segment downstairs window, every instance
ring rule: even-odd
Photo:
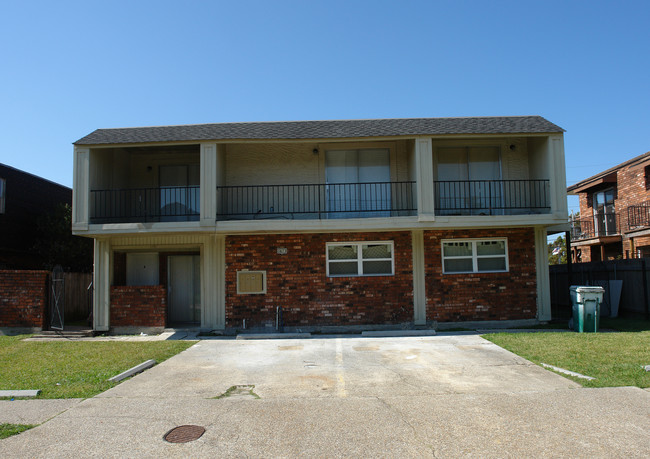
[[[463,240],[442,240],[442,251],[443,273],[447,274],[462,273],[497,272],[508,272],[507,239],[495,239],[473,240],[465,239]]]
[[[394,275],[393,241],[383,242],[327,243],[327,277],[354,276],[371,276]]]

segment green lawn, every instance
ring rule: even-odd
[[[32,428],[36,425],[31,425],[9,424],[0,424],[0,439],[3,439],[13,435],[15,435]]]
[[[650,372],[646,372],[641,366],[650,365],[650,321],[634,321],[622,319],[611,319],[601,322],[601,327],[617,330],[631,330],[617,333],[554,333],[550,332],[526,333],[499,333],[483,335],[483,337],[508,350],[538,364],[545,363],[596,378],[592,381],[566,376],[587,387],[636,386],[642,388],[650,387]]]
[[[116,385],[106,380],[149,359],[154,359],[159,363],[191,346],[195,342],[181,341],[120,342],[113,341],[99,342],[82,341],[74,342],[37,342],[23,341],[24,336],[0,336],[0,390],[38,389],[42,391],[38,398],[54,399],[59,398],[84,398],[91,397]]]

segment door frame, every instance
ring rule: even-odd
[[[200,326],[202,322],[202,309],[203,305],[202,298],[202,258],[200,252],[186,252],[170,253],[166,254],[166,269],[167,273],[166,280],[167,302],[166,314],[167,316],[167,325],[171,326],[176,324],[192,326]],[[198,263],[195,261],[192,262],[192,266],[198,266],[198,274],[193,267],[192,284],[192,302],[195,308],[198,304],[198,314],[195,314],[194,320],[186,322],[173,322],[171,318],[172,297],[170,289],[172,288],[172,272],[171,268],[172,260],[176,257],[191,257],[194,259],[198,259]],[[198,301],[196,296],[198,293]]]

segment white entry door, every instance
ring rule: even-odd
[[[200,278],[200,255],[177,255],[179,256],[168,256],[168,322],[171,325],[193,325],[200,324],[201,317]]]

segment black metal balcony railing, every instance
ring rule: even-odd
[[[91,190],[90,195],[90,223],[154,222],[177,221],[191,221],[199,219],[199,199],[200,193],[199,186],[182,186],[178,187],[143,188],[107,190]]]
[[[416,211],[415,192],[415,182],[375,182],[365,183],[309,184],[281,185],[227,186],[217,187],[217,219],[225,220],[266,218],[287,219],[353,218],[358,217],[382,217],[414,215]]]
[[[628,230],[636,229],[637,228],[650,226],[650,203],[644,203],[639,205],[629,206],[627,209],[628,226]]]
[[[217,220],[264,219],[319,219],[411,216],[417,214],[415,181],[395,182],[227,186],[217,187]],[[436,215],[514,215],[550,212],[549,180],[501,180],[497,181],[434,181]],[[200,186],[170,187],[105,190],[91,190],[90,195],[90,223],[162,222],[169,221],[195,221],[199,220],[200,196]]]
[[[463,181],[434,181],[435,203],[435,215],[510,215],[544,213],[550,213],[549,180],[467,180]]]
[[[607,213],[605,214],[599,214],[587,219],[576,220],[571,222],[571,238],[574,240],[578,240],[609,236],[620,235],[620,219],[618,215],[614,213]]]

